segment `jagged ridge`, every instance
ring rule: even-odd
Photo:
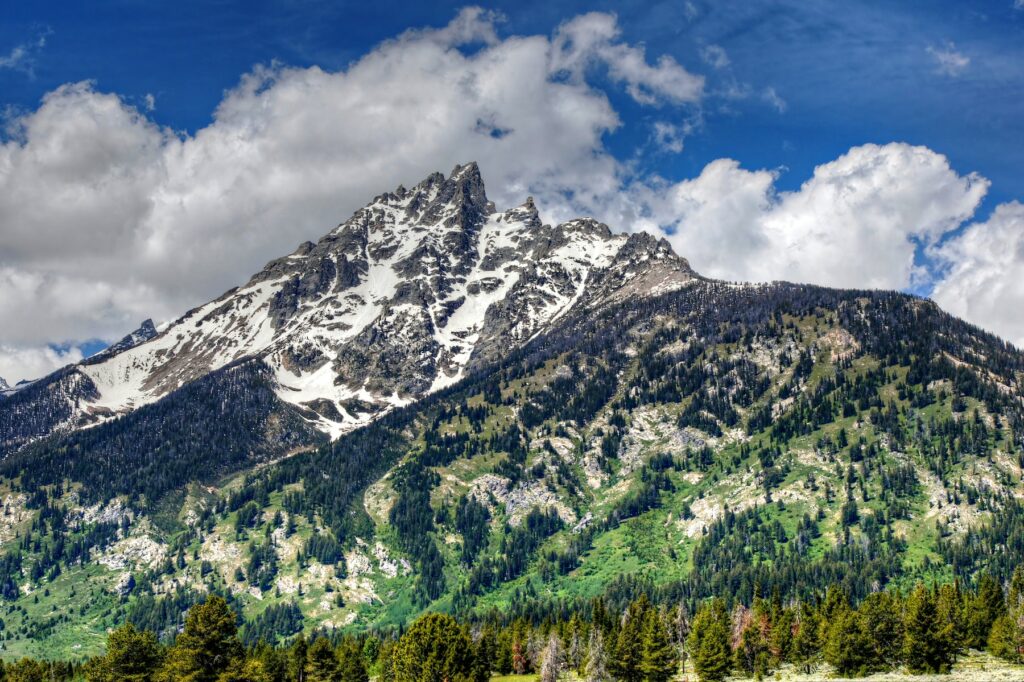
[[[696,277],[685,260],[674,254],[668,244],[646,234],[622,235],[591,219],[580,219],[554,226],[543,224],[533,200],[501,213],[488,198],[476,163],[457,166],[447,178],[436,172],[411,189],[400,188],[379,196],[316,243],[304,242],[294,253],[273,261],[241,287],[189,312],[158,334],[150,322],[103,353],[67,371],[90,388],[68,394],[59,411],[61,419],[43,420],[30,436],[36,439],[56,429],[90,425],[155,401],[221,367],[245,357],[260,357],[272,368],[280,398],[303,408],[319,429],[335,436],[457,381],[545,331],[571,309],[594,308],[630,296],[659,294],[687,284]],[[0,443],[10,451],[25,443],[0,433]]]

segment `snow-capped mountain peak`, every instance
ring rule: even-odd
[[[380,195],[315,243],[305,242],[289,255],[270,262],[243,286],[189,312],[157,333],[151,323],[119,344],[118,351],[92,359],[76,369],[93,389],[76,404],[76,412],[87,421],[135,409],[242,357],[260,357],[272,368],[281,398],[300,407],[317,426],[335,436],[365,422],[393,406],[405,404],[445,386],[532,339],[574,309],[598,306],[627,294],[642,295],[685,285],[696,276],[666,243],[645,235],[613,234],[608,226],[585,217],[554,226],[543,224],[532,198],[500,213],[488,198],[476,163],[456,166],[447,178],[435,172],[410,189],[402,188]]]

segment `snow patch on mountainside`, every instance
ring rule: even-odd
[[[124,340],[116,355],[89,360],[77,369],[95,384],[97,396],[81,401],[78,409],[94,423],[157,400],[188,383],[243,357],[260,357],[272,368],[281,399],[297,406],[319,428],[334,437],[370,421],[384,412],[459,381],[470,369],[487,364],[543,333],[572,310],[602,305],[631,296],[656,295],[684,286],[695,278],[685,261],[648,235],[613,235],[607,226],[586,218],[554,226],[542,224],[532,200],[501,213],[487,200],[476,164],[457,166],[448,179],[436,172],[409,191],[402,187],[378,197],[316,243],[305,242],[292,254],[271,262],[243,286],[189,312],[172,324],[155,327],[149,322]]]

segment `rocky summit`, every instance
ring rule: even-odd
[[[724,283],[699,276],[665,242],[644,234],[621,234],[589,218],[544,225],[532,200],[500,212],[487,198],[478,167],[470,163],[376,198],[318,241],[273,261],[241,286],[163,326],[149,322],[98,356],[8,391],[0,403],[0,613],[8,652],[75,657],[101,650],[106,630],[127,620],[170,641],[181,627],[183,613],[210,594],[225,595],[241,619],[243,640],[280,642],[320,629],[355,632],[403,627],[424,610],[443,610],[473,620],[490,613],[541,621],[587,610],[594,596],[622,605],[641,593],[691,612],[708,597],[725,595],[743,604],[812,602],[836,584],[855,602],[888,587],[902,591],[920,581],[973,583],[983,574],[1008,583],[1024,552],[1024,354],[997,338],[945,313],[929,300],[894,292],[839,290],[780,282],[762,285]]]
[[[0,426],[0,448],[10,451],[54,431],[91,425],[156,401],[183,386],[242,358],[260,358],[272,368],[277,396],[298,407],[317,428],[336,437],[394,407],[407,404],[480,369],[549,329],[570,311],[596,308],[632,296],[654,295],[684,286],[697,277],[668,244],[644,234],[613,234],[606,224],[582,218],[555,226],[542,224],[532,200],[500,213],[488,198],[476,163],[457,166],[447,178],[436,172],[414,187],[380,195],[316,243],[304,242],[291,254],[271,262],[245,284],[189,312],[157,333],[151,321],[95,357],[36,382],[28,404],[44,400],[51,405],[8,407],[37,414],[33,422]]]

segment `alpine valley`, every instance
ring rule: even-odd
[[[544,225],[532,200],[500,212],[487,198],[479,169],[471,163],[377,197],[326,236],[270,263],[245,284],[165,325],[146,323],[104,352],[33,382],[0,387],[0,584],[4,656],[83,658],[103,650],[107,629],[128,620],[168,637],[180,629],[186,610],[210,593],[224,595],[243,619],[242,638],[277,641],[322,627],[358,631],[404,625],[426,609],[472,616],[490,611],[558,613],[599,594],[627,601],[637,594],[694,605],[705,596],[726,594],[745,603],[772,590],[784,601],[841,585],[855,600],[886,587],[908,588],[919,581],[973,581],[983,571],[1006,582],[1024,555],[1024,353],[918,297],[893,292],[836,290],[788,283],[740,285],[703,278],[664,241],[643,233],[621,234],[590,218]]]

